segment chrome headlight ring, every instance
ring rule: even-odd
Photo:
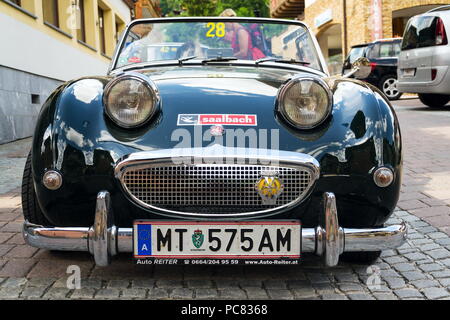
[[[286,83],[278,92],[277,97],[277,109],[288,123],[298,129],[304,130],[307,129],[312,129],[322,124],[330,115],[332,111],[333,101],[333,94],[331,90],[326,82],[320,78],[316,77],[304,76],[299,76],[293,78]],[[324,109],[320,116],[317,120],[310,124],[300,123],[299,121],[295,121],[286,109],[285,101],[290,90],[295,90],[294,87],[299,85],[302,82],[311,82],[310,86],[315,85],[321,86],[316,88],[323,88],[323,97],[326,101],[325,102]],[[300,110],[302,105],[301,101],[301,97],[299,97],[297,105]]]
[[[104,110],[108,117],[117,125],[124,128],[133,128],[142,126],[150,120],[156,113],[160,107],[161,100],[157,86],[151,79],[139,73],[129,72],[128,73],[122,74],[110,81],[105,87],[103,98]],[[125,97],[138,99],[138,101],[132,101],[129,103],[138,103],[133,108],[129,108],[129,111],[133,111],[135,117],[140,119],[134,122],[121,119],[117,111],[128,111],[123,108],[118,107],[115,103],[119,103],[118,99],[124,99]],[[123,87],[120,95],[114,92],[118,85],[122,85],[125,81],[134,82],[135,90],[139,90],[142,92],[134,92],[126,91]],[[141,100],[139,99],[147,99],[147,106],[140,106]],[[110,101],[110,98],[115,98],[115,101]],[[111,109],[114,107],[118,108],[114,111]],[[129,117],[134,115],[129,112]],[[112,93],[116,96],[111,97]],[[129,96],[123,96],[127,94]]]

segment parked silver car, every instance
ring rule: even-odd
[[[423,14],[412,17],[407,24],[404,35],[399,59],[398,70],[398,88],[401,92],[408,93],[417,93],[421,101],[426,105],[432,107],[441,107],[447,104],[450,100],[450,45],[446,30],[450,30],[450,5],[436,8]]]

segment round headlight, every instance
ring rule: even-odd
[[[327,118],[331,111],[332,105],[332,94],[326,83],[322,80],[318,78],[303,78],[295,78],[288,82],[281,90],[278,97],[279,109],[282,114],[290,124],[300,129],[310,129],[319,125]]]
[[[106,112],[113,122],[122,127],[128,128],[140,126],[147,121],[156,112],[157,104],[159,99],[158,92],[155,85],[150,80],[139,74],[129,74],[120,76],[113,80],[106,86],[104,96],[104,103]]]

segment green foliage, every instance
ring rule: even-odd
[[[269,5],[268,0],[161,0],[160,5],[162,12],[167,16],[175,16],[179,15],[184,16],[218,16],[225,9],[230,8],[234,10],[239,17],[252,17],[256,16],[265,17],[270,17]]]

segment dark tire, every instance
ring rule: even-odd
[[[27,158],[24,170],[23,178],[22,183],[22,206],[24,218],[29,222],[32,223],[45,226],[49,226],[50,222],[46,218],[41,210],[37,201],[32,177],[31,158],[31,151]]]
[[[429,107],[434,108],[441,108],[445,106],[450,100],[450,96],[449,95],[431,94],[418,94],[419,98],[421,102]]]
[[[354,263],[367,264],[371,264],[377,260],[380,257],[381,251],[372,251],[370,252],[345,252],[340,256],[340,260],[346,262]]]
[[[380,89],[390,101],[401,99],[400,98],[403,94],[398,90],[397,85],[398,81],[396,76],[394,75],[388,75],[381,78],[379,86]]]

